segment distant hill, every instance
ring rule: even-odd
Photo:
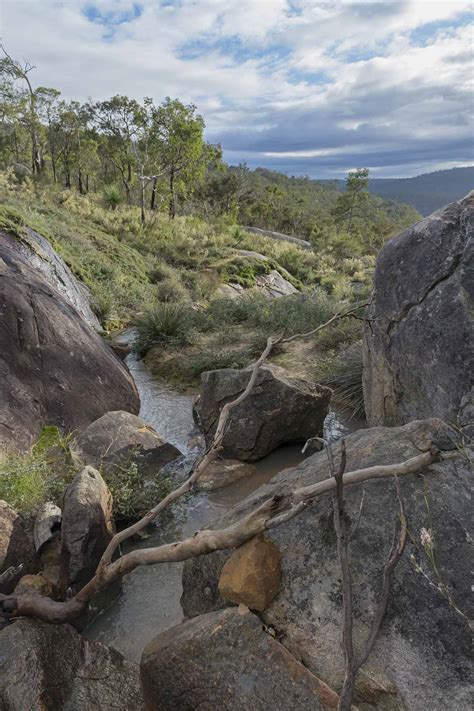
[[[369,183],[369,191],[386,199],[390,199],[413,205],[422,215],[427,215],[448,203],[463,197],[474,188],[474,167],[462,167],[428,173],[411,178],[391,179],[371,179]]]
[[[369,188],[372,193],[386,199],[411,205],[417,209],[419,213],[425,216],[453,201],[463,197],[474,188],[474,167],[461,167],[447,170],[442,170],[409,178],[369,179]],[[328,183],[337,183],[339,189],[344,188],[345,180],[324,181]]]

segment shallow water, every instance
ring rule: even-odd
[[[108,605],[87,629],[84,634],[91,639],[99,640],[117,649],[131,660],[139,661],[143,647],[160,632],[180,622],[183,616],[179,601],[182,593],[182,563],[171,563],[137,569],[123,579],[121,596],[109,600]],[[151,547],[181,539],[206,526],[280,471],[298,464],[303,458],[300,446],[284,446],[256,464],[256,473],[222,489],[213,492],[193,494],[186,500],[176,505],[171,516],[167,514],[148,539],[137,543],[129,544],[128,548]],[[141,399],[140,416],[154,427],[162,437],[176,446],[190,459],[198,453],[201,439],[192,418],[193,396],[176,393],[154,377],[143,362],[130,354],[126,362],[135,380]],[[325,424],[325,437],[333,440],[364,425],[358,421],[343,424],[335,412],[330,412]]]

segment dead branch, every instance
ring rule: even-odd
[[[28,616],[37,617],[47,622],[62,623],[80,615],[97,592],[139,566],[179,561],[220,550],[237,547],[254,536],[284,523],[314,504],[317,498],[328,491],[335,488],[335,479],[331,478],[311,487],[299,488],[289,495],[275,495],[261,504],[255,509],[226,529],[214,531],[202,531],[187,539],[155,548],[134,550],[101,569],[75,597],[65,602],[58,602],[36,595],[0,595],[0,607],[3,614],[8,617]],[[418,472],[432,463],[446,457],[436,450],[424,453],[402,463],[358,470],[343,474],[343,483],[357,483],[369,479],[400,475],[408,475]],[[312,490],[312,495],[308,496],[308,490]]]
[[[348,549],[348,540],[344,515],[344,500],[343,496],[345,457],[345,444],[343,439],[341,445],[341,462],[339,471],[335,474],[331,456],[329,457],[330,467],[333,474],[335,493],[333,498],[334,514],[334,519],[337,541],[337,547],[342,575],[343,609],[344,611],[343,634],[344,666],[345,671],[343,685],[339,699],[338,711],[350,711],[354,694],[357,674],[362,665],[366,662],[372,650],[378,635],[386,610],[390,594],[392,574],[404,551],[407,538],[407,526],[403,503],[401,496],[398,476],[395,475],[396,490],[400,509],[400,531],[397,538],[395,527],[394,541],[388,560],[384,567],[382,593],[370,627],[369,633],[359,654],[355,656],[353,641],[353,604],[352,579]]]

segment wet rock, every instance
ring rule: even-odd
[[[474,230],[474,190],[468,196],[441,209],[386,243],[378,257],[374,280],[375,298],[370,315],[373,320],[364,340],[364,396],[369,425],[397,425],[419,418],[436,417],[463,425],[471,421],[474,410],[472,395],[474,383],[474,359],[472,347],[472,334],[474,330],[474,250],[472,237]]]
[[[0,632],[0,708],[5,711],[24,711],[28,709],[42,709],[49,711],[111,711],[116,708],[125,711],[140,711],[143,707],[138,666],[126,660],[117,652],[97,642],[91,642],[83,638],[69,625],[51,625],[38,621],[20,619]]]
[[[227,560],[221,571],[218,588],[220,594],[224,599],[237,604],[243,604],[252,610],[263,611],[278,593],[281,577],[281,554],[277,546],[263,536],[256,536],[235,550]]]
[[[207,490],[213,490],[221,488],[233,483],[244,477],[252,476],[257,471],[253,465],[236,460],[226,459],[217,459],[208,466],[199,478],[197,485],[200,489]]]
[[[62,525],[61,530],[61,586],[63,590],[71,587],[76,590],[84,586],[93,575],[100,559],[114,533],[112,510],[112,496],[100,473],[88,465],[74,479],[67,489],[64,496]]]
[[[260,370],[254,387],[250,395],[231,412],[223,441],[223,455],[243,461],[255,461],[265,456],[282,444],[296,442],[304,442],[311,437],[322,433],[324,420],[327,414],[331,393],[331,389],[297,378],[287,377],[282,370],[274,367],[264,366]],[[225,369],[205,372],[201,376],[201,394],[194,407],[194,415],[205,436],[207,444],[211,441],[215,431],[220,411],[224,404],[236,398],[245,388],[250,378],[251,368],[243,370]]]
[[[163,440],[152,427],[137,416],[125,411],[116,411],[107,413],[89,425],[76,439],[71,446],[73,458],[79,466],[90,465],[105,472],[113,470],[120,472],[134,461],[137,465],[140,471],[146,473],[157,474],[161,468],[181,455],[177,448]]]
[[[7,575],[0,584],[0,593],[10,593],[13,589],[21,576],[27,573],[35,573],[39,568],[39,560],[36,554],[32,537],[26,526],[23,517],[4,501],[0,500],[0,574],[4,572],[11,567],[15,568],[22,566],[13,577]]]
[[[234,608],[201,616],[183,623],[159,635],[144,650],[140,666],[141,677],[146,708],[150,711],[192,711],[198,708],[214,711],[240,711],[245,708],[257,711],[296,709],[300,711],[316,711],[337,708],[337,696],[292,656],[281,644],[263,631],[261,621],[246,609]]]
[[[56,532],[60,529],[62,516],[61,509],[52,502],[47,502],[41,506],[36,515],[34,524],[33,533],[34,543],[37,553],[40,553],[44,546],[52,539]]]
[[[473,615],[469,571],[471,555],[472,523],[470,494],[473,477],[472,468],[461,458],[436,463],[420,474],[399,478],[411,535],[404,556],[395,570],[387,614],[373,652],[358,678],[358,696],[355,703],[375,703],[382,708],[424,711],[428,708],[444,710],[470,708],[470,630],[466,618]],[[282,580],[279,592],[262,614],[263,620],[282,635],[281,642],[314,673],[336,691],[341,688],[343,675],[341,646],[342,622],[341,574],[337,556],[331,495],[327,494],[317,499],[317,505],[265,535],[278,546],[282,554]],[[383,568],[387,559],[399,513],[394,483],[391,479],[365,481],[364,486],[346,487],[345,494],[347,521],[351,537],[350,549],[354,590],[355,639],[356,645],[366,636],[380,593]],[[428,450],[433,444],[442,449],[453,448],[449,430],[437,419],[413,422],[398,428],[373,428],[356,432],[347,437],[347,471],[369,466],[399,462]],[[218,552],[184,563],[182,608],[188,618],[221,608],[227,604],[219,593],[218,582],[229,552]],[[296,468],[285,470],[209,527],[219,528],[236,520],[256,505],[276,493],[282,493],[326,479],[330,475],[326,451],[308,457]],[[440,580],[421,544],[420,533],[423,528],[431,529]],[[335,458],[339,461],[340,445],[332,444]],[[451,601],[438,588],[449,590]],[[419,564],[427,577],[416,569]]]
[[[0,368],[1,395],[0,400],[0,443],[20,449],[28,448],[36,439],[43,425],[57,425],[62,431],[81,430],[107,411],[121,409],[138,412],[139,406],[138,394],[128,371],[113,352],[91,328],[73,305],[47,280],[42,272],[32,267],[20,249],[18,240],[0,235]]]

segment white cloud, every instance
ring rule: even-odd
[[[1,36],[12,55],[29,58],[37,64],[36,83],[57,86],[67,98],[106,98],[118,92],[139,98],[148,95],[159,101],[168,95],[195,102],[205,117],[210,139],[221,141],[233,160],[247,156],[254,162],[274,160],[277,155],[291,169],[293,158],[304,161],[304,168],[315,174],[339,169],[347,155],[346,163],[365,159],[377,169],[382,161],[392,161],[394,173],[410,164],[410,158],[430,165],[454,160],[465,151],[465,163],[470,157],[472,122],[468,115],[472,106],[472,31],[461,23],[472,3],[455,0],[444,2],[401,0],[397,2],[310,2],[306,0],[126,0],[97,0],[60,2],[56,0],[4,0],[0,7]],[[109,25],[99,21],[109,15]],[[117,24],[121,18],[133,18]]]

